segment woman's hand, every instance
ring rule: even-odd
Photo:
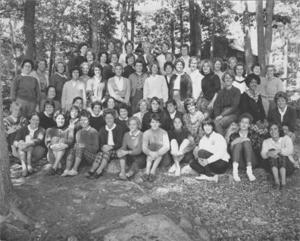
[[[124,150],[118,150],[117,153],[118,158],[120,158],[126,156],[128,153],[128,151]]]
[[[112,150],[114,148],[112,146],[108,145],[104,145],[102,148],[103,153],[104,152],[108,152]]]

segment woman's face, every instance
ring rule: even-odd
[[[22,70],[23,73],[27,75],[31,73],[32,69],[32,65],[31,64],[27,62],[27,63],[24,64]]]
[[[210,67],[209,63],[204,63],[203,68],[203,72],[206,74],[210,73]]]
[[[108,99],[107,103],[107,107],[111,109],[114,109],[115,107],[115,101],[111,98],[109,99]]]
[[[73,72],[72,70],[72,79],[77,80],[79,79],[79,71],[78,70],[74,70]]]
[[[194,114],[196,111],[196,106],[193,104],[189,104],[187,107],[188,112],[192,114]]]
[[[95,67],[94,69],[94,73],[96,77],[100,77],[101,75],[101,71],[99,67]]]
[[[181,120],[179,118],[175,118],[174,122],[173,123],[174,127],[176,130],[180,130],[181,129],[183,125]]]
[[[112,114],[107,114],[105,117],[105,121],[107,126],[109,127],[113,126],[114,122],[114,118]]]
[[[203,129],[206,135],[207,134],[208,135],[212,133],[213,132],[213,128],[212,125],[208,124],[205,124],[203,127]]]
[[[224,76],[224,80],[225,88],[231,88],[232,86],[233,80],[231,76],[227,74]]]
[[[85,63],[84,65],[83,63],[81,70],[82,70],[82,74],[85,75],[87,75],[89,70],[89,67],[87,63]]]
[[[165,71],[167,75],[171,75],[173,73],[173,69],[172,66],[168,65],[167,64]]]
[[[132,53],[133,49],[133,46],[131,44],[127,44],[126,47],[126,51],[127,55],[128,53]]]
[[[269,132],[272,138],[274,139],[279,138],[279,129],[277,125],[272,125],[270,128]]]
[[[176,108],[173,103],[168,103],[167,108],[168,113],[172,114],[173,113],[176,111]]]
[[[150,123],[151,129],[153,130],[157,130],[159,128],[160,124],[160,122],[153,119],[152,119]]]
[[[244,67],[240,65],[239,64],[236,68],[236,75],[238,76],[242,76],[244,71]]]
[[[251,90],[256,91],[257,89],[257,85],[258,87],[257,81],[254,79],[253,78],[250,82],[249,87]]]
[[[123,108],[122,107],[119,111],[120,118],[122,119],[126,119],[128,117],[128,113],[127,109]]]
[[[168,60],[169,62],[173,62],[173,55],[169,53],[167,54],[166,54],[165,58],[167,63]]]
[[[135,68],[136,72],[138,73],[142,73],[143,69],[143,64],[141,63],[136,63]]]
[[[59,114],[56,118],[55,120],[56,122],[57,127],[63,127],[65,123],[65,117],[61,114]]]
[[[29,123],[30,121],[30,125],[32,129],[34,129],[38,128],[40,121],[39,116],[37,115],[33,115],[30,120]]]
[[[42,72],[44,72],[46,69],[46,65],[44,61],[40,61],[38,64],[38,70]]]
[[[131,57],[129,58],[128,58],[127,62],[128,60],[128,65],[132,65],[130,66],[134,65],[134,60],[135,62],[134,57]]]
[[[239,124],[240,130],[248,130],[250,126],[250,120],[247,118],[242,118]]]
[[[285,98],[281,97],[279,99],[278,97],[277,104],[278,108],[283,109],[287,106],[287,103]]]
[[[216,71],[221,71],[221,68],[222,66],[220,61],[216,61],[214,65],[215,72]]]
[[[111,57],[111,63],[115,64],[118,63],[119,59],[118,61],[118,56],[116,54],[112,54]]]
[[[80,124],[82,128],[87,128],[89,125],[89,118],[85,116],[81,116],[80,120]]]
[[[155,64],[153,64],[151,68],[152,75],[153,74],[157,74],[158,72],[158,66]]]
[[[236,59],[232,59],[229,61],[229,65],[230,69],[234,69],[234,67],[235,67],[237,63]]]
[[[81,110],[82,110],[83,104],[82,100],[80,99],[78,99],[72,104],[77,107]]]
[[[77,118],[79,113],[78,113],[77,109],[73,108],[72,110],[71,108],[70,115],[71,119],[73,119]]]
[[[45,109],[45,111],[49,117],[50,116],[53,115],[54,111],[54,107],[50,104],[46,104]]]
[[[110,52],[114,51],[114,44],[111,42],[110,41],[108,45],[108,49]]]
[[[106,63],[107,61],[107,55],[104,53],[102,53],[100,57],[100,62],[102,63]]]
[[[54,87],[52,87],[48,89],[48,92],[47,97],[50,99],[54,99],[56,95],[56,91]]]
[[[60,63],[57,65],[57,69],[58,73],[63,74],[65,70],[64,65],[65,64]]]
[[[95,115],[98,116],[100,114],[101,110],[101,106],[96,104],[93,108],[92,110]]]
[[[267,76],[271,78],[272,77],[274,77],[274,72],[275,72],[273,67],[268,67],[267,70]]]
[[[86,58],[88,62],[90,62],[94,61],[93,53],[90,51],[88,51],[86,55]]]
[[[129,127],[130,131],[134,131],[138,130],[138,124],[136,120],[132,119],[129,123]]]
[[[83,45],[80,50],[82,56],[85,56],[87,52],[87,46],[85,45]]]
[[[177,72],[182,73],[183,71],[183,64],[181,62],[177,62],[175,68]]]
[[[121,76],[123,72],[123,68],[120,66],[116,66],[115,71],[116,76],[120,77]]]
[[[260,66],[255,66],[253,69],[253,73],[256,75],[260,76],[261,72],[261,70]]]
[[[147,111],[147,103],[145,102],[141,102],[140,105],[140,110],[143,114],[144,113]]]
[[[190,63],[190,67],[191,71],[195,71],[197,69],[198,63],[196,59],[192,59]]]
[[[151,102],[151,108],[153,112],[157,112],[159,109],[159,103],[158,102],[154,100],[154,101]]]

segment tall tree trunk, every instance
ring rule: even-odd
[[[263,73],[265,70],[266,63],[265,60],[265,46],[264,29],[264,25],[263,6],[263,1],[259,0],[256,0],[256,13],[257,31],[257,45],[259,65],[260,64],[262,68]]]
[[[215,23],[214,19],[216,15],[216,2],[213,0],[211,0],[211,4],[213,15],[211,26],[211,38],[210,53],[210,57],[211,61],[213,60],[214,56],[215,39]]]
[[[190,49],[190,53],[193,57],[196,53],[196,37],[195,18],[196,20],[195,11],[195,1],[193,0],[189,0],[189,9],[190,27],[190,44],[191,42]]]
[[[135,1],[133,0],[131,2],[131,40],[134,44],[135,28]]]
[[[50,59],[49,68],[49,80],[53,73],[53,69],[54,69],[56,68],[53,68],[53,67],[55,63],[56,51],[56,43],[57,35],[55,31],[53,34],[53,35],[51,43]]]
[[[269,64],[271,50],[272,40],[272,35],[273,33],[272,29],[272,25],[274,9],[274,4],[275,6],[274,0],[269,0],[267,1],[266,2],[266,18],[265,37],[265,58],[266,64]]]
[[[24,25],[25,45],[25,54],[27,58],[34,59],[36,56],[36,50],[35,35],[35,31],[34,27],[35,23],[35,12],[36,0],[25,0],[24,9]]]
[[[97,0],[90,0],[90,12],[91,16],[90,23],[90,34],[91,46],[94,53],[98,56],[99,50],[100,41],[99,40],[98,28],[98,24],[97,20],[102,17],[101,16],[97,16],[101,10],[97,11]]]
[[[202,18],[201,20],[202,13],[200,7],[198,3],[196,3],[195,6],[195,17],[196,15],[195,22],[195,33],[196,51],[195,55],[201,57],[201,53],[202,37],[201,24]]]
[[[253,63],[253,56],[251,43],[250,32],[249,34],[250,29],[249,16],[248,8],[248,4],[245,0],[244,5],[245,3],[245,10],[243,14],[243,23],[244,41],[244,46],[245,60],[247,72],[249,73],[252,65]]]
[[[184,32],[183,34],[184,30],[183,25],[183,7],[184,1],[182,0],[180,0],[179,4],[179,8],[180,12],[179,10],[180,27],[180,46],[182,46],[184,41],[183,36]]]
[[[172,53],[175,54],[175,20],[173,17],[170,22],[170,33],[171,37],[170,35],[171,45]]]

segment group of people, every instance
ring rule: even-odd
[[[263,77],[260,64],[253,64],[250,73],[246,73],[245,66],[234,57],[228,58],[226,67],[222,59],[217,59],[213,62],[189,55],[189,45],[183,45],[179,56],[175,56],[170,52],[168,43],[162,43],[161,54],[154,56],[149,42],[143,43],[142,47],[135,50],[132,42],[126,41],[124,53],[116,53],[113,42],[108,43],[106,51],[99,54],[98,59],[86,44],[80,44],[77,55],[67,65],[63,62],[55,62],[56,72],[49,77],[46,60],[39,60],[35,67],[32,60],[25,59],[21,66],[21,74],[15,78],[11,86],[11,113],[5,120],[7,138],[12,155],[21,160],[23,177],[32,173],[34,163],[46,156],[50,166],[48,175],[74,176],[78,174],[82,163],[91,166],[85,176],[91,179],[100,177],[111,160],[120,162],[120,180],[127,180],[133,177],[139,169],[146,169],[142,180],[151,182],[155,180],[157,168],[168,168],[168,174],[178,176],[190,169],[199,173],[198,180],[218,181],[218,175],[224,173],[232,166],[233,179],[237,182],[241,181],[239,171],[244,168],[250,181],[254,181],[253,167],[262,167],[273,174],[275,188],[286,186],[286,178],[298,165],[293,156],[294,152],[293,143],[295,139],[296,111],[288,105],[288,98],[281,80],[275,76],[275,68],[271,65],[267,66]]]

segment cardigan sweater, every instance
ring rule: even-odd
[[[43,143],[45,132],[45,130],[43,128],[39,127],[38,128],[34,133],[33,136],[34,146],[38,145],[42,145]],[[30,133],[30,132],[27,125],[18,130],[15,137],[15,141],[26,141],[26,135],[27,137]]]
[[[105,121],[102,115],[96,117],[96,116],[91,115],[90,119],[89,123],[90,121],[90,126],[97,130],[98,132],[104,125],[105,127]]]
[[[267,155],[268,151],[272,149],[279,150],[281,151],[281,155],[285,156],[289,156],[293,154],[294,152],[294,148],[293,143],[290,137],[286,135],[287,136],[282,137],[281,136],[277,142],[276,142],[271,138],[269,138],[263,141],[261,153],[261,155],[263,159],[267,159],[268,157]]]
[[[56,95],[55,99],[59,101],[61,101],[62,92],[64,84],[67,82],[67,77],[64,75],[62,75],[56,72],[55,74],[51,76],[50,81],[50,85],[53,85],[55,87],[56,91]]]
[[[209,101],[211,101],[216,93],[221,89],[221,85],[220,80],[218,76],[212,72],[208,73],[210,74],[205,74],[202,72],[200,73],[205,76],[203,77],[202,82],[202,89],[203,97]]]
[[[50,128],[46,131],[45,140],[45,145],[49,148],[50,145],[58,143],[62,143],[66,144],[70,147],[74,142],[74,131],[69,129],[63,129],[55,127],[51,128]]]
[[[143,152],[147,155],[149,155],[151,151],[158,152],[160,156],[161,156],[168,152],[170,148],[170,144],[168,134],[166,131],[160,128],[156,130],[155,131],[151,129],[150,129],[145,132],[144,131],[143,140]]]
[[[122,145],[122,141],[124,134],[126,131],[121,126],[117,125],[116,126],[112,131],[113,135],[113,139],[115,146],[114,144],[113,150],[118,150]],[[99,143],[101,150],[103,146],[103,145],[107,145],[108,139],[108,132],[105,127],[102,127],[99,132]]]
[[[136,135],[131,135],[130,132],[126,132],[123,138],[123,140],[121,149],[124,150],[130,150],[131,152],[130,156],[135,156],[141,154],[142,152],[143,134],[140,130],[139,133]]]
[[[188,74],[184,73],[184,74],[180,76],[180,85],[179,92],[181,100],[186,100],[184,99],[188,98],[192,97],[193,92],[192,83],[190,76]],[[174,86],[177,75],[175,74],[171,76],[169,87],[169,98],[172,99],[173,99]]]
[[[121,77],[120,77],[123,82],[123,88],[120,90],[117,85],[115,81],[116,81],[117,76],[110,78],[107,85],[109,95],[117,100],[120,98],[124,99],[126,103],[129,103],[130,95],[131,91],[130,82],[127,78]]]
[[[40,101],[40,96],[41,94],[39,84],[37,79],[32,76],[26,76],[20,75],[15,78],[15,79],[12,84],[11,89],[11,97],[12,101],[14,101],[18,98],[25,100],[30,102],[37,103]]]
[[[99,149],[99,145],[98,134],[97,130],[91,127],[89,127],[87,128],[78,130],[76,134],[76,143],[85,145],[84,149],[85,149],[92,153],[97,153]]]
[[[289,106],[287,106],[287,109],[283,117],[283,119],[281,122],[281,116],[277,107],[270,111],[269,114],[269,118],[268,118],[270,123],[275,123],[281,126],[287,126],[291,132],[294,132],[296,127],[296,119],[297,117],[295,109]]]
[[[144,85],[145,81],[149,74],[143,73],[140,75],[136,73],[132,73],[129,77],[131,88],[131,96],[134,96],[136,92],[136,90],[143,90]]]

